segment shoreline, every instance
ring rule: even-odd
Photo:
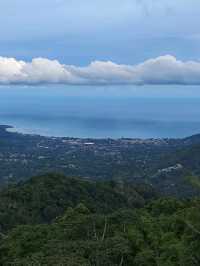
[[[196,134],[188,136],[182,138],[180,137],[175,138],[168,137],[170,138],[137,138],[125,137],[117,138],[107,137],[103,138],[91,137],[81,137],[65,136],[61,136],[45,135],[34,133],[25,132],[25,130],[23,129],[19,129],[13,126],[9,125],[0,125],[0,132],[4,131],[4,132],[12,134],[15,134],[23,136],[38,137],[49,139],[61,139],[59,140],[65,139],[84,140],[98,141],[102,140],[103,141],[109,141],[107,140],[114,141],[132,141],[144,143],[148,142],[161,141],[168,141],[173,140],[177,141],[191,138],[192,137],[199,136],[200,134]]]

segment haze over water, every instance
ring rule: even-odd
[[[122,137],[139,138],[154,138],[173,137],[178,138],[200,133],[200,95],[196,92],[197,98],[191,98],[189,93],[196,95],[191,92],[200,90],[194,87],[190,88],[179,86],[173,88],[159,87],[155,88],[151,87],[142,87],[124,86],[123,88],[119,86],[105,87],[92,86],[88,87],[84,86],[51,86],[28,87],[20,86],[0,87],[0,124],[5,124],[13,126],[18,132],[44,135],[49,136],[59,136],[88,138],[118,138]]]

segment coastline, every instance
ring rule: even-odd
[[[29,133],[18,129],[13,126],[9,125],[0,125],[0,137],[3,133],[3,135],[8,134],[8,135],[38,138],[54,140],[63,141],[68,140],[72,140],[89,143],[102,141],[115,142],[126,142],[132,144],[166,144],[172,141],[173,142],[182,142],[190,140],[199,139],[200,139],[200,133],[188,136],[181,138],[138,138],[125,137],[117,138],[112,138],[108,137],[102,138],[82,137],[64,136],[59,136],[45,135],[33,133]]]
[[[0,184],[8,184],[13,181],[18,181],[27,179],[31,177],[45,173],[62,173],[68,176],[105,180],[111,178],[119,178],[123,177],[136,182],[144,182],[148,176],[150,182],[158,181],[157,177],[164,173],[173,171],[182,173],[185,168],[183,170],[184,163],[181,158],[177,160],[178,153],[176,151],[181,150],[186,151],[196,144],[199,148],[200,140],[200,134],[190,137],[182,139],[150,139],[128,138],[114,139],[108,138],[100,139],[88,138],[62,137],[49,137],[11,132],[10,131],[11,126],[3,125],[0,128],[0,146],[1,150],[0,155],[1,166],[0,173]],[[162,190],[168,193],[168,182]],[[174,185],[174,175],[169,181]],[[159,182],[158,186],[162,186]]]

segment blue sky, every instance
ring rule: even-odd
[[[0,3],[0,85],[20,84],[29,85],[53,84],[86,85],[180,85],[200,85],[200,0],[194,0],[83,0],[7,0]]]
[[[200,0],[106,0],[27,0],[2,0],[0,4],[0,55],[6,57],[14,57],[18,59],[26,61],[36,57],[45,57],[51,59],[56,59],[65,64],[86,65],[95,60],[110,60],[119,64],[136,64],[150,58],[154,58],[159,56],[168,54],[176,56],[179,60],[193,60],[198,61],[200,57]]]

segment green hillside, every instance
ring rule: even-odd
[[[120,210],[106,214],[92,213],[85,205],[80,204],[73,208],[67,208],[63,215],[56,218],[51,224],[25,225],[18,226],[7,234],[1,236],[0,247],[0,264],[5,266],[10,265],[19,265],[23,266],[32,265],[58,266],[62,265],[71,266],[162,266],[192,266],[199,265],[200,257],[200,201],[180,201],[172,199],[159,199],[148,204],[143,208],[138,209]]]
[[[50,174],[32,178],[28,181],[19,183],[19,184],[10,186],[0,192],[0,227],[3,232],[19,224],[33,224],[49,222],[56,217],[63,214],[64,210],[69,207],[73,207],[80,203],[84,204],[93,212],[107,213],[120,208],[124,208],[144,206],[146,199],[151,198],[155,196],[154,190],[149,186],[142,185],[136,186],[130,184],[111,182],[98,182],[76,178],[69,178],[59,174]]]
[[[39,265],[50,266],[151,266],[192,266],[199,265],[200,259],[200,199],[186,200],[181,200],[170,198],[159,198],[152,188],[146,185],[133,185],[129,183],[112,181],[106,182],[97,182],[75,178],[70,178],[56,174],[50,174],[33,178],[28,181],[5,188],[0,192],[0,222],[1,226],[0,239],[0,265],[5,266],[15,265],[26,266],[30,265],[35,266]]]

